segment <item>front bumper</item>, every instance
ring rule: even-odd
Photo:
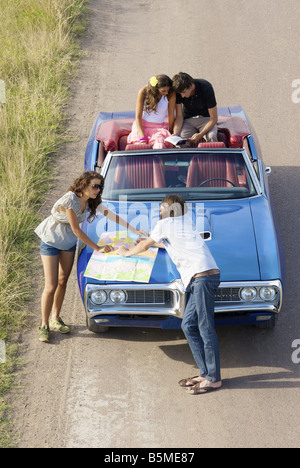
[[[105,326],[136,326],[166,328],[180,328],[185,308],[185,293],[180,279],[168,284],[97,284],[87,284],[85,291],[84,300],[87,318]],[[215,309],[216,324],[253,323],[267,321],[274,315],[279,313],[282,305],[283,295],[282,283],[279,279],[274,281],[240,282],[221,282],[216,296]],[[270,287],[276,289],[276,295],[273,301],[262,300],[259,294],[260,288]],[[244,287],[257,289],[257,298],[251,301],[241,300],[241,292]],[[101,305],[94,303],[91,297],[92,293],[99,290],[105,290],[108,299]],[[110,299],[110,293],[117,290],[125,291],[126,301],[120,304],[113,303]]]
[[[181,281],[177,280],[169,284],[121,284],[111,284],[103,285],[87,284],[85,291],[84,300],[86,310],[88,318],[92,318],[101,315],[139,315],[161,316],[183,318],[185,299],[185,293]],[[126,292],[126,302],[121,304],[114,303],[109,299],[110,291],[122,290]],[[106,291],[108,299],[104,304],[98,305],[91,300],[91,294],[100,289]]]

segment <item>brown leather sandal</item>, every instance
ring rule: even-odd
[[[221,389],[222,388],[222,384],[220,387],[204,386],[201,387],[200,383],[198,383],[192,387],[187,389],[187,393],[191,394],[192,395],[197,395],[204,394]]]
[[[193,376],[195,377],[180,380],[178,383],[181,387],[192,387],[199,383],[201,383],[197,380],[194,379],[199,378],[199,376]],[[189,383],[189,384],[186,383],[190,382]]]

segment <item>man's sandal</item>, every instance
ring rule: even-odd
[[[201,386],[201,383],[198,383],[192,387],[188,389],[187,388],[187,393],[191,394],[192,395],[196,395],[205,394],[214,391],[218,390],[223,387],[222,386],[222,385],[219,387],[205,386]]]
[[[198,381],[200,380],[194,380],[199,378],[199,376],[193,376],[195,377],[180,380],[178,383],[181,387],[192,387],[201,382]],[[205,380],[204,377],[203,380]]]

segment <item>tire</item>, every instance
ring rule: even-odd
[[[267,321],[259,323],[256,324],[256,327],[260,329],[271,329],[275,327],[277,323],[278,317],[277,315],[274,315]]]
[[[110,327],[104,326],[102,326],[96,323],[95,322],[94,320],[87,318],[87,326],[88,330],[92,332],[97,334],[106,333],[108,332]]]

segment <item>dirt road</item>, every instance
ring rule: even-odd
[[[83,168],[84,151],[92,124],[99,111],[134,110],[137,92],[154,73],[165,73],[172,76],[180,70],[207,79],[214,84],[219,106],[242,105],[258,134],[266,163],[272,166],[271,185],[275,207],[284,244],[287,264],[287,286],[285,303],[276,329],[268,331],[247,327],[219,328],[224,387],[221,391],[198,397],[188,395],[176,385],[179,379],[196,373],[194,362],[181,332],[143,329],[117,329],[103,336],[96,336],[86,330],[84,313],[76,282],[75,269],[71,278],[62,317],[73,328],[70,336],[55,335],[50,345],[43,345],[38,342],[36,328],[23,334],[21,348],[26,365],[22,373],[23,388],[14,394],[15,414],[14,420],[20,448],[139,447],[173,448],[214,447],[298,447],[300,438],[300,365],[292,363],[293,341],[300,338],[299,237],[299,141],[300,105],[297,90],[291,86],[299,77],[299,9],[297,0],[239,0],[216,0],[212,3],[201,0],[108,0],[91,0],[91,27],[82,44],[87,52],[73,86],[73,96],[69,105],[70,130],[78,136],[78,141],[68,144],[62,149],[58,164],[57,184],[45,202],[46,211]],[[39,325],[39,301],[42,285],[42,269],[37,267],[37,300],[32,309]]]

